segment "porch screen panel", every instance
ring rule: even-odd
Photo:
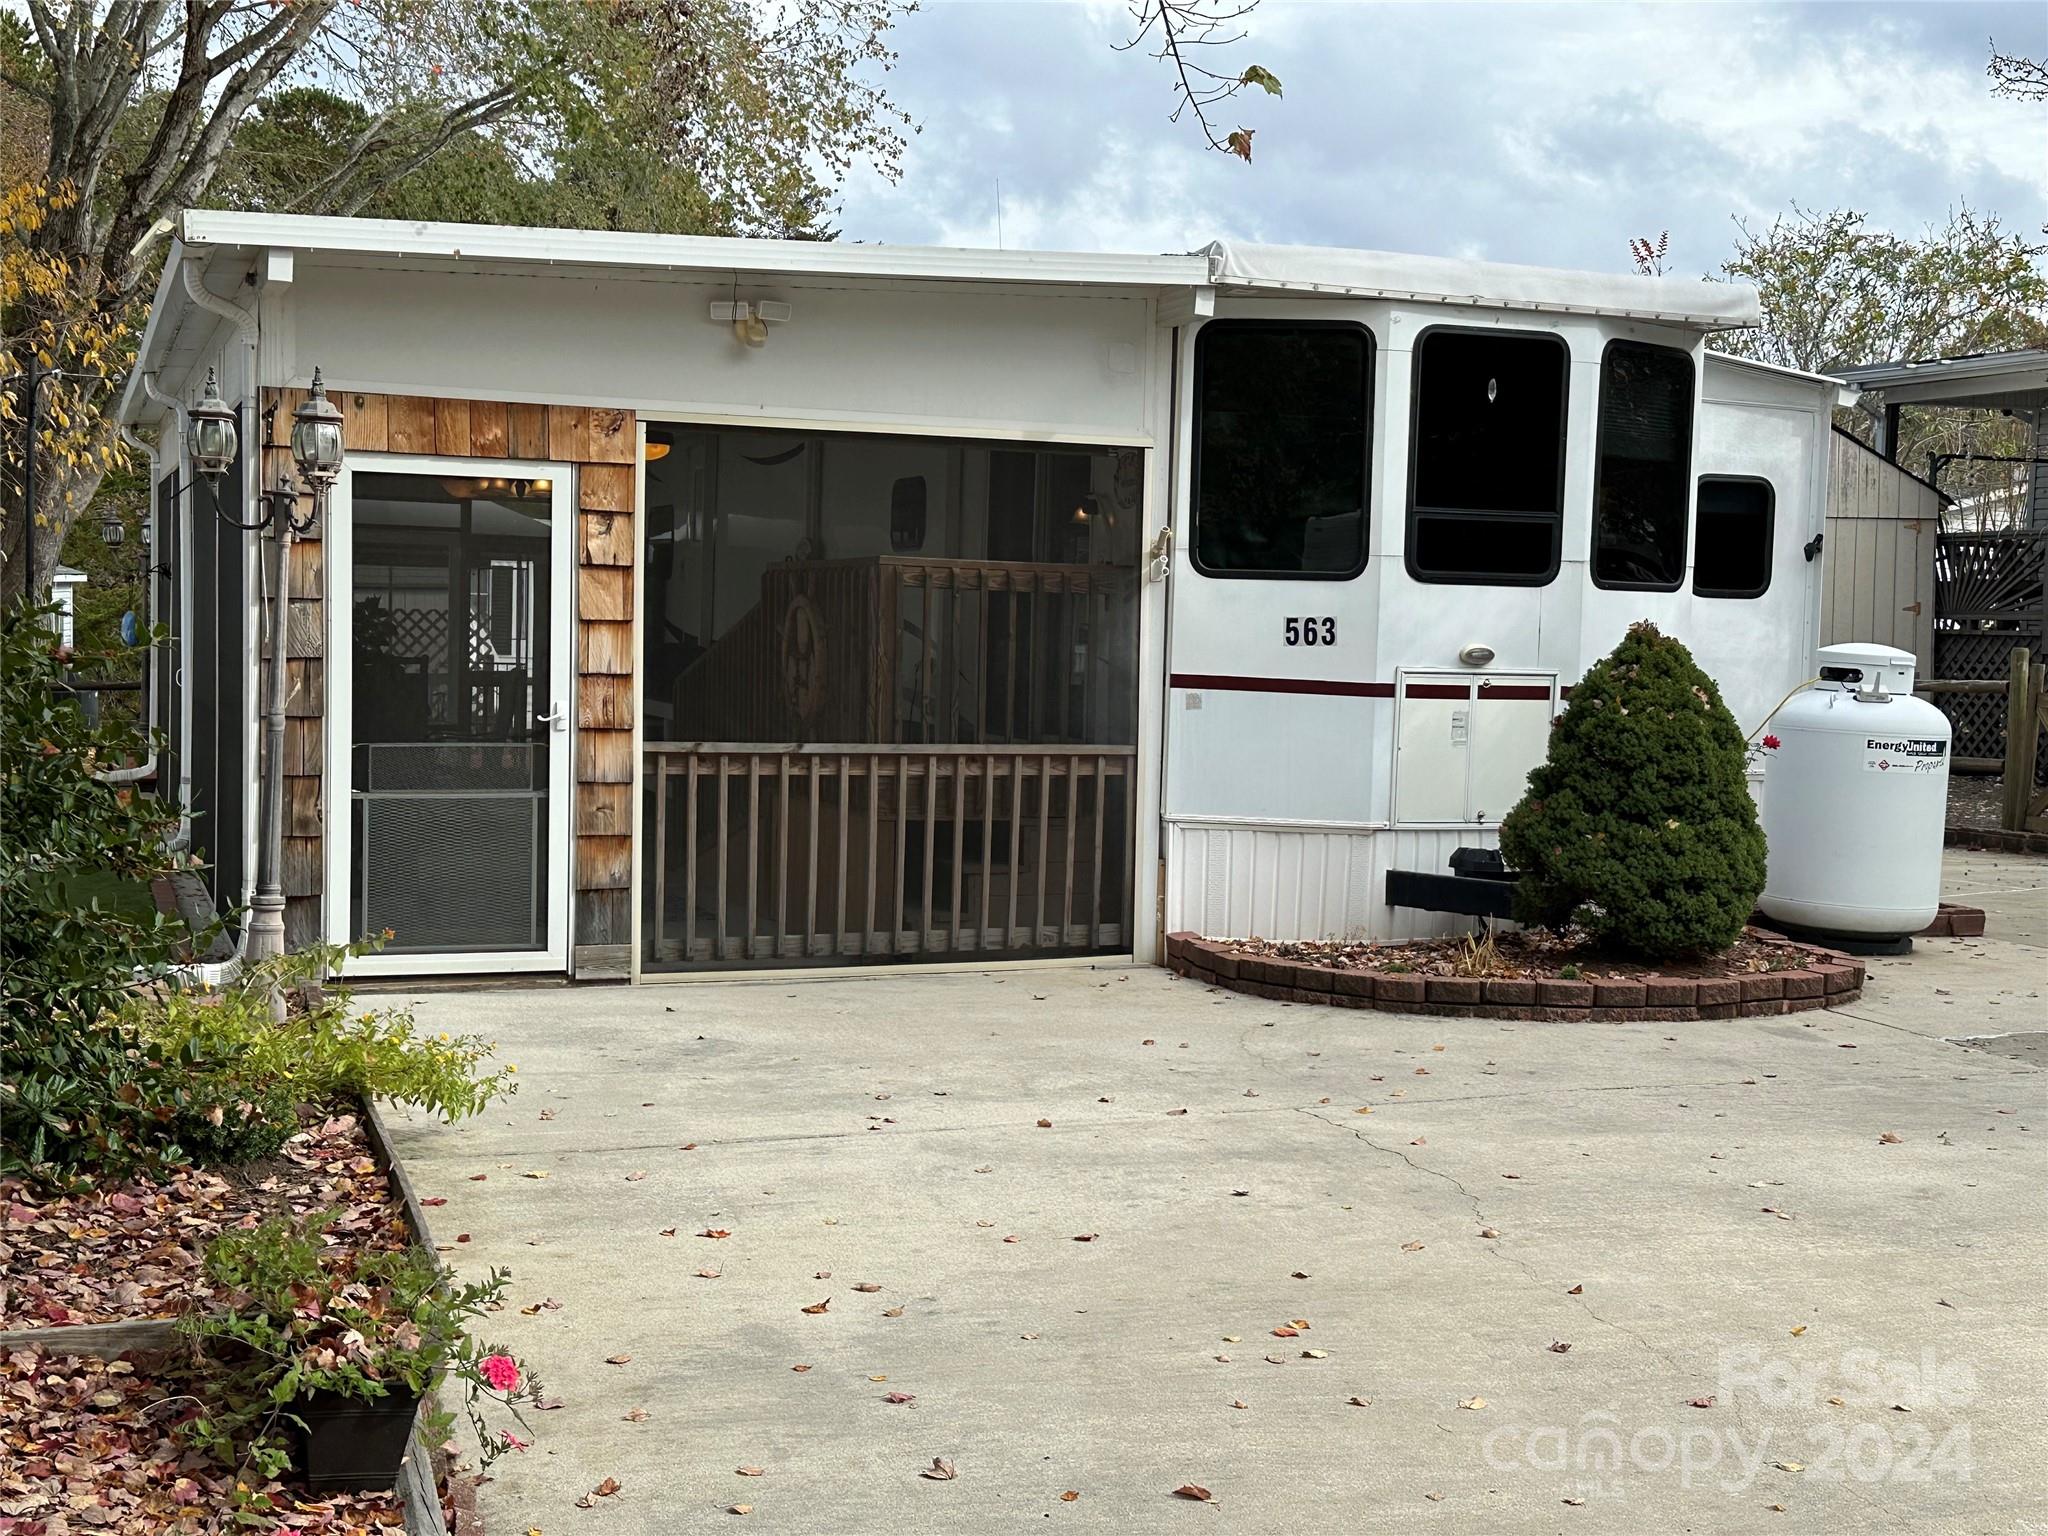
[[[242,508],[240,456],[213,488],[203,482],[193,490],[190,642],[185,651],[185,669],[191,692],[191,733],[186,746],[190,785],[188,811],[193,819],[192,842],[206,864],[205,876],[218,912],[224,916],[242,904],[246,895],[245,812],[247,787],[252,777],[247,749],[248,665],[245,653],[253,617],[249,612],[245,563],[248,534],[231,523],[248,520]]]
[[[548,713],[551,491],[547,482],[360,472],[354,477],[352,658],[350,931],[394,931],[387,952],[441,953],[540,949],[547,938],[547,798],[549,793]]]
[[[856,963],[945,956],[1109,952],[1130,949],[1142,452],[874,434],[784,432],[649,425],[644,530],[642,966]]]

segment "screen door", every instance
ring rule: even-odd
[[[383,954],[351,969],[416,971],[562,968],[565,961],[569,771],[568,701],[573,697],[569,487],[542,467],[365,458],[348,472],[330,538],[329,560],[347,571],[340,647],[347,658],[344,684],[329,702],[328,731],[345,736],[345,767],[330,783],[330,832],[346,785],[345,882],[328,886],[329,921],[347,937],[390,932]]]

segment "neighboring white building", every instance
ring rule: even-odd
[[[87,573],[59,564],[52,576],[52,597],[58,609],[53,619],[63,645],[68,647],[76,644],[76,606],[78,589],[86,585],[88,581]]]
[[[1640,617],[1687,641],[1747,726],[1801,679],[1818,637],[1833,381],[1709,353],[1708,337],[1758,318],[1749,288],[1361,252],[1215,245],[1184,257],[998,252],[712,239],[196,212],[181,220],[123,418],[158,430],[159,549],[178,548],[157,601],[182,613],[182,777],[208,805],[194,844],[249,868],[255,708],[256,569],[252,540],[210,517],[201,490],[180,499],[179,419],[211,367],[243,408],[243,467],[224,493],[231,516],[279,474],[286,419],[318,366],[347,419],[348,463],[324,522],[293,566],[285,863],[293,941],[394,927],[394,946],[366,970],[626,973],[1158,952],[1164,931],[1380,938],[1438,929],[1440,918],[1386,904],[1389,869],[1442,871],[1454,847],[1493,843],[1566,689]]]

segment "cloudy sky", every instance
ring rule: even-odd
[[[1173,103],[1165,65],[1113,49],[1130,25],[1120,0],[928,0],[900,25],[893,91],[922,124],[897,185],[857,173],[844,192],[844,239],[995,246],[997,183],[1001,182],[1002,242],[1012,248],[1184,251],[1217,237],[1477,256],[1552,265],[1627,270],[1629,235],[1671,230],[1673,273],[1706,272],[1729,253],[1736,214],[1763,223],[1789,202],[1866,209],[1879,223],[1914,231],[1960,200],[2036,229],[2048,208],[2048,108],[1991,98],[1983,71],[1991,36],[2008,52],[2048,50],[2048,6],[2025,3],[1621,4],[1379,4],[1356,0],[1263,0],[1231,67],[1259,62],[1284,81],[1285,99],[1248,98],[1222,112],[1257,131],[1251,167],[1207,151],[1191,126],[1167,122]]]

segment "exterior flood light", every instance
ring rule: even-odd
[[[1459,661],[1467,666],[1482,667],[1491,663],[1496,658],[1496,652],[1492,647],[1482,644],[1471,644],[1462,648],[1458,654]]]
[[[730,302],[720,301],[710,303],[710,318],[717,322],[730,323],[736,340],[748,348],[759,349],[766,345],[768,323],[788,323],[793,317],[793,307],[787,302],[766,300],[746,301],[736,299]]]
[[[215,486],[234,461],[238,450],[238,434],[235,411],[221,398],[214,369],[209,367],[201,399],[188,410],[188,451],[194,472]]]

